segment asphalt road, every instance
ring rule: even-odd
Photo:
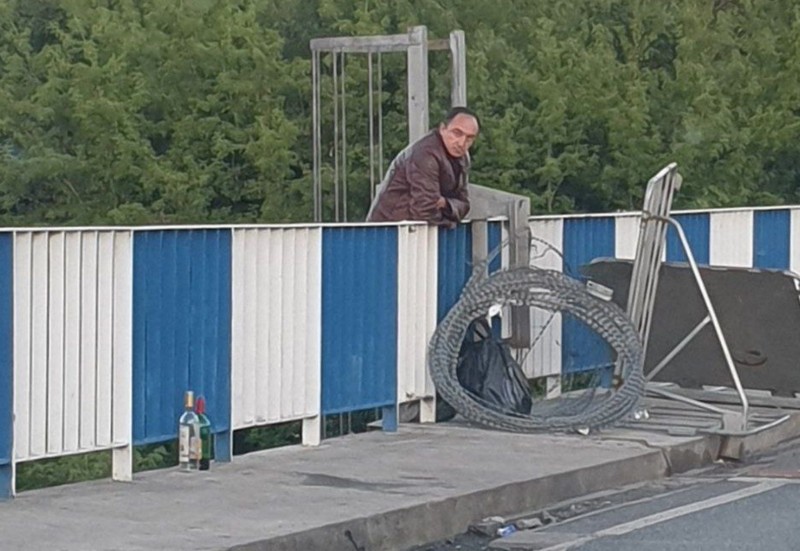
[[[516,551],[661,551],[681,549],[704,551],[727,549],[738,551],[752,550],[797,551],[800,545],[800,441],[795,441],[743,463],[718,463],[711,467],[668,479],[589,496],[558,505],[545,511],[521,512],[516,518],[543,519],[547,524],[535,529],[520,531],[506,538],[483,536],[472,533],[461,534],[450,540],[417,547],[412,551],[479,551],[512,549]]]

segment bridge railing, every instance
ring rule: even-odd
[[[0,498],[15,494],[14,468],[22,461],[112,449],[114,479],[131,479],[133,446],[175,439],[184,390],[204,395],[217,437],[219,460],[231,460],[231,434],[238,429],[302,420],[304,444],[318,444],[323,416],[369,408],[383,408],[385,428],[392,429],[399,403],[433,397],[434,390],[425,368],[426,345],[437,323],[455,302],[471,270],[473,254],[470,223],[448,231],[413,223],[389,224],[103,228],[33,228],[0,230]],[[800,270],[800,206],[778,208],[696,211],[677,213],[699,263]],[[532,264],[578,275],[578,267],[600,257],[633,258],[638,230],[638,213],[532,217],[532,234],[551,243],[564,255],[532,253]],[[544,331],[524,364],[529,377],[554,377],[587,367],[598,350],[559,317],[535,311],[531,317],[531,333]],[[508,232],[501,220],[488,224],[488,250],[494,249]],[[669,234],[666,260],[683,259],[675,236]]]

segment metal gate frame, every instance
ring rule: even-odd
[[[648,181],[643,205],[637,249],[633,266],[627,303],[627,312],[640,335],[646,351],[649,339],[660,269],[665,253],[667,229],[670,225],[675,229],[691,270],[695,284],[702,298],[707,315],[646,375],[648,393],[718,414],[720,418],[720,423],[707,429],[712,432],[729,435],[746,435],[764,431],[789,419],[788,415],[752,414],[747,395],[743,387],[714,307],[700,273],[689,243],[679,222],[671,216],[671,207],[674,195],[681,188],[682,178],[677,171],[677,163],[670,163]],[[739,411],[719,407],[703,401],[685,396],[678,391],[672,391],[652,380],[710,322],[722,352],[741,407]],[[619,365],[614,376],[619,376]]]
[[[448,39],[429,40],[427,26],[414,26],[405,34],[367,36],[361,37],[330,37],[311,39],[310,44],[312,55],[312,93],[314,222],[323,222],[321,167],[322,163],[321,136],[320,58],[322,54],[333,54],[334,90],[334,217],[336,222],[347,221],[347,184],[346,104],[344,90],[345,54],[363,54],[368,55],[370,128],[370,178],[371,194],[375,193],[376,179],[374,174],[373,141],[373,54],[377,54],[379,86],[381,81],[381,57],[382,53],[405,52],[407,57],[408,123],[409,143],[414,142],[429,131],[428,51],[450,50],[452,79],[451,90],[451,105],[456,106],[466,106],[466,52],[464,31],[458,30],[452,31]],[[342,140],[341,144],[342,180],[341,191],[339,185],[339,107],[337,74],[340,55],[342,80],[341,87],[341,102]],[[379,111],[378,145],[381,170],[383,162],[382,129],[382,112]],[[341,219],[339,205],[340,197],[342,202]]]

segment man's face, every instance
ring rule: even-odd
[[[466,155],[478,134],[479,130],[477,121],[473,116],[466,114],[458,114],[447,125],[443,124],[440,127],[440,134],[446,149],[450,156],[458,158]]]

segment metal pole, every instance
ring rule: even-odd
[[[384,173],[383,142],[382,106],[383,102],[382,89],[382,55],[379,51],[378,56],[377,74],[378,72],[378,132],[379,164],[380,170],[379,175],[382,180]]]
[[[646,377],[647,381],[651,381],[679,352],[683,350],[696,335],[711,321],[710,316],[706,316],[669,354],[663,358],[659,364],[648,373]]]
[[[666,218],[666,221],[670,223],[677,231],[685,253],[710,317],[725,358],[727,366],[742,403],[743,430],[747,430],[747,421],[749,406],[748,399],[743,388],[716,314],[707,292],[705,286],[685,235],[680,224],[672,218]]]
[[[651,385],[647,387],[647,392],[655,394],[691,405],[709,411],[720,414],[728,413],[730,410],[725,409],[710,405],[700,401],[657,387]]]
[[[463,31],[459,30],[450,33],[449,45],[451,56],[451,106],[467,106],[466,73],[466,53],[465,36]]]
[[[321,146],[320,131],[321,130],[319,100],[320,102],[319,89],[320,85],[319,78],[319,51],[312,51],[312,145],[313,167],[312,171],[313,177],[313,218],[315,222],[321,222],[320,187],[320,150]]]
[[[369,118],[368,128],[369,132],[369,165],[370,187],[370,201],[374,200],[375,192],[374,159],[374,121],[373,104],[374,100],[373,83],[373,61],[371,50],[368,54],[368,78],[369,82],[368,87],[369,100],[368,104]]]
[[[339,222],[339,112],[338,89],[338,53],[333,50],[333,100],[334,122],[334,220]]]
[[[343,196],[342,200],[343,212],[343,217],[344,221],[348,221],[347,208],[347,147],[346,118],[345,71],[345,53],[343,50],[341,65],[341,98],[342,104],[341,108],[342,118],[342,180]]]
[[[429,90],[428,83],[429,73],[428,69],[427,30],[426,26],[416,26],[409,31],[410,41],[413,45],[409,46],[407,53],[407,68],[409,143],[415,142],[429,131]]]

